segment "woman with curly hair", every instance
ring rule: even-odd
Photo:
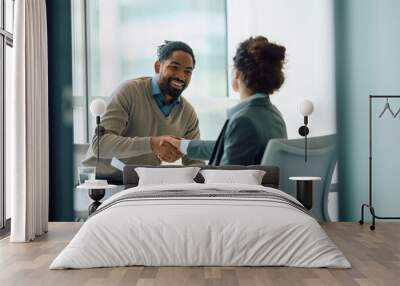
[[[281,87],[284,81],[283,67],[285,59],[285,47],[270,42],[264,36],[251,37],[240,44],[233,59],[234,63],[232,74],[231,84],[234,91],[239,92],[241,102],[232,108],[228,110],[228,118],[217,140],[218,141],[190,140],[183,140],[174,144],[179,146],[181,151],[193,159],[209,160],[209,165],[255,165],[260,164],[265,148],[269,140],[275,138],[287,138],[286,126],[280,111],[270,102],[270,96]]]

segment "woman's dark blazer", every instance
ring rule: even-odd
[[[277,108],[270,102],[269,96],[262,94],[255,94],[242,101],[234,107],[228,110],[228,120],[216,141],[193,140],[189,143],[187,151],[188,157],[192,159],[209,160],[209,165],[256,165],[260,164],[266,146],[269,140],[275,138],[287,138],[286,126],[281,114]]]

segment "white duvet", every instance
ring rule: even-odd
[[[298,203],[294,198],[276,189],[259,186],[231,184],[179,184],[174,185],[136,187],[123,191],[111,197],[100,206],[103,210],[91,217],[81,228],[72,240],[50,265],[50,269],[108,267],[134,265],[157,266],[275,266],[350,268],[352,266],[323,230],[315,219],[289,204],[255,198],[237,198],[233,197],[219,198],[208,197],[158,198],[123,201],[113,204],[119,198],[137,192],[179,190],[201,190],[213,188],[220,190],[259,190],[283,196]]]

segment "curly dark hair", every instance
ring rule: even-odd
[[[169,41],[165,40],[163,45],[158,46],[157,53],[158,58],[161,62],[169,58],[173,52],[178,51],[182,51],[189,54],[192,58],[193,62],[193,68],[195,65],[195,57],[192,48],[187,44],[183,42],[179,41]]]
[[[248,89],[255,93],[264,93],[269,95],[280,88],[284,81],[283,64],[284,66],[286,48],[282,46],[269,42],[268,39],[262,36],[258,36],[256,37],[251,37],[240,44],[233,59],[235,68],[239,70],[241,74],[241,79]]]

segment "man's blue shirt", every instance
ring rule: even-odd
[[[179,104],[180,102],[180,97],[175,98],[173,101],[169,102],[170,103],[165,102],[164,96],[161,91],[157,82],[157,80],[154,76],[151,80],[151,93],[161,111],[166,117],[172,112],[173,108]]]

